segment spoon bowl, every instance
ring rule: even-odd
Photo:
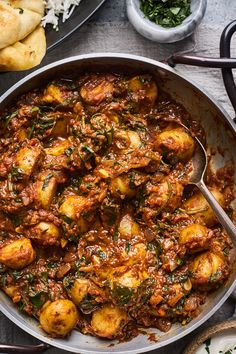
[[[197,137],[193,136],[189,130],[185,125],[181,124],[186,130],[195,140],[195,149],[194,154],[192,158],[192,170],[190,176],[189,183],[197,186],[207,201],[209,205],[213,210],[219,222],[223,227],[228,235],[230,236],[233,243],[236,248],[236,228],[235,226],[227,214],[215,198],[206,185],[204,181],[204,177],[206,170],[208,162],[207,155],[206,151],[202,144]]]

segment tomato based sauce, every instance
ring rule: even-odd
[[[195,135],[205,143],[204,131],[182,107],[161,90],[153,77],[147,74],[134,76],[100,73],[89,73],[72,80],[64,79],[56,80],[19,98],[16,104],[0,114],[0,288],[10,297],[19,310],[38,319],[42,328],[52,337],[66,337],[74,327],[83,333],[111,339],[128,340],[137,335],[142,328],[156,328],[167,333],[175,321],[185,325],[199,314],[208,294],[224,284],[231,271],[230,259],[231,241],[219,225],[213,212],[200,192],[188,183],[192,168],[191,160],[195,149]],[[231,212],[230,204],[233,199],[233,166],[227,166],[215,173],[208,171],[208,186],[225,211]]]

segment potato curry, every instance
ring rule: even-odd
[[[169,330],[174,322],[186,324],[199,314],[208,294],[222,285],[229,275],[231,242],[218,224],[213,212],[202,195],[188,181],[192,166],[191,161],[195,149],[194,134],[204,140],[204,132],[182,107],[159,89],[153,77],[147,74],[129,76],[107,73],[88,73],[79,76],[75,79],[64,78],[52,81],[42,88],[30,92],[19,98],[15,105],[0,114],[0,287],[21,311],[38,319],[43,330],[53,337],[65,337],[74,328],[85,334],[112,339],[127,340],[137,335],[140,328],[153,327],[165,332]],[[229,213],[233,186],[232,167],[228,166],[215,173],[208,172],[208,185],[218,201]],[[183,123],[190,129],[191,133],[183,127],[178,123]]]

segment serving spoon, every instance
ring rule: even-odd
[[[207,187],[204,182],[204,177],[206,170],[208,162],[206,151],[202,144],[197,137],[193,136],[194,140],[195,138],[196,145],[194,154],[192,158],[193,169],[190,175],[189,183],[197,186],[213,210],[218,220],[225,230],[230,237],[236,248],[236,228],[232,221]],[[181,124],[188,132],[192,135],[188,128],[185,125]]]

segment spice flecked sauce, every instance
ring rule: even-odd
[[[191,159],[195,148],[194,138],[179,123],[185,124],[193,135],[199,136],[204,143],[204,132],[185,110],[159,89],[154,79],[149,75],[125,76],[103,73],[88,73],[73,79],[60,79],[20,97],[14,106],[1,113],[0,128],[0,287],[21,311],[38,319],[42,328],[52,337],[65,337],[74,327],[83,333],[111,339],[128,340],[137,335],[140,328],[153,327],[165,332],[169,331],[173,322],[186,324],[199,314],[208,294],[222,285],[229,275],[231,242],[218,224],[213,212],[201,194],[188,182],[192,167]],[[230,213],[230,203],[233,198],[233,166],[226,166],[216,173],[208,175],[208,186],[221,205]]]

